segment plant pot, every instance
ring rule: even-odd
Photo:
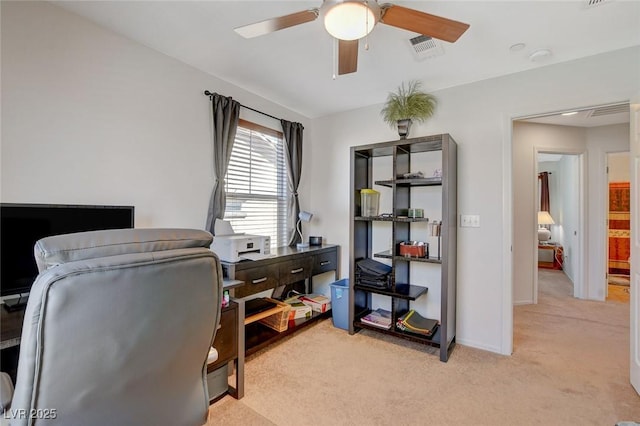
[[[397,123],[398,133],[400,137],[400,139],[406,139],[409,134],[412,121],[411,119],[401,119],[403,120],[398,120]]]

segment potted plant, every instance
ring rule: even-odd
[[[414,80],[405,85],[404,81],[398,88],[397,92],[389,94],[384,107],[381,112],[384,120],[392,127],[397,126],[399,135],[401,139],[405,139],[408,135],[412,121],[423,122],[434,114],[437,102],[434,96],[421,90],[421,82]]]

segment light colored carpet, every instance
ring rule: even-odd
[[[350,337],[346,331],[333,328],[330,320],[324,321],[248,359],[246,366],[246,396],[238,401],[228,396],[211,406],[209,424],[240,425],[427,425],[612,425],[621,420],[640,420],[640,399],[628,381],[629,321],[628,305],[620,303],[579,301],[571,298],[571,285],[561,271],[545,270],[540,273],[539,305],[518,306],[515,310],[514,355],[504,356],[459,345],[455,348],[448,363],[441,363],[431,348],[365,331]]]

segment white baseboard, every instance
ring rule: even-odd
[[[456,343],[462,345],[471,347],[495,353],[502,355],[511,355],[511,353],[502,353],[500,347],[496,346],[488,345],[480,343],[476,341],[464,339],[460,339],[456,336]]]

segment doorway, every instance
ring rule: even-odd
[[[537,210],[538,206],[537,153],[553,153],[577,155],[579,159],[580,179],[583,183],[577,196],[581,205],[579,209],[580,220],[577,228],[569,231],[579,242],[576,247],[571,248],[564,255],[576,269],[572,273],[574,284],[574,297],[603,301],[607,297],[605,260],[607,247],[605,243],[606,225],[606,152],[629,150],[629,103],[594,107],[562,113],[545,114],[512,120],[512,182],[513,258],[512,271],[517,271],[517,279],[512,279],[513,305],[537,303],[537,263],[533,263],[537,256]],[[566,238],[568,230],[563,230]]]
[[[607,153],[607,201],[606,205],[607,211],[607,227],[605,239],[607,257],[606,261],[607,293],[606,300],[629,303],[630,294],[630,240],[631,232],[630,209],[630,152],[613,152]]]
[[[583,187],[582,174],[583,155],[563,152],[539,152],[537,159],[538,191],[538,247],[534,261],[538,271],[535,283],[536,296],[539,295],[540,285],[539,279],[541,270],[548,269],[558,271],[565,274],[572,286],[571,293],[575,298],[582,281],[580,272],[583,268],[582,231],[582,223],[584,219]],[[544,209],[547,214],[541,213]]]

